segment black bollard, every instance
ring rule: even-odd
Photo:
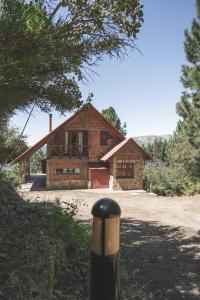
[[[120,278],[119,265],[120,243],[120,217],[121,211],[120,207],[117,202],[111,199],[107,198],[103,198],[96,202],[92,208],[93,220],[93,235],[92,240],[91,263],[90,293],[90,300],[120,300]]]

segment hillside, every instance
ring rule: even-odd
[[[172,136],[168,134],[166,135],[155,135],[141,136],[133,137],[134,140],[140,145],[146,145],[150,143],[150,144],[154,142],[156,139],[160,139],[164,140],[165,139],[167,140]]]
[[[90,231],[88,226],[79,223],[74,217],[78,203],[76,199],[72,204],[66,204],[64,209],[56,197],[53,202],[24,201],[9,184],[0,181],[0,243],[1,247],[0,262],[0,299],[5,300],[40,299],[76,299],[83,300],[87,299],[88,291],[89,248],[90,238]]]

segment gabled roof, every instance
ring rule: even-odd
[[[11,162],[11,164],[15,164],[19,162],[24,160],[29,157],[47,143],[49,137],[51,137],[55,132],[61,128],[66,125],[85,110],[87,109],[88,110],[95,116],[97,120],[101,123],[109,130],[112,135],[120,140],[124,140],[125,138],[123,134],[119,131],[108,121],[104,118],[102,114],[98,112],[98,111],[92,104],[88,104],[87,106],[82,108],[56,128],[53,130],[43,138],[34,145],[24,152],[19,156]]]
[[[149,154],[132,139],[134,138],[128,138],[124,140],[117,145],[113,148],[101,158],[102,161],[106,161],[115,155],[119,150],[123,148],[126,144],[131,143],[142,153],[144,159],[146,160],[150,160],[151,158]]]

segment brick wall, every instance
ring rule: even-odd
[[[111,173],[109,186],[111,189],[118,190],[140,189],[143,189],[143,166],[144,164],[143,159],[141,155],[137,150],[130,149],[128,145],[126,146],[120,150],[110,162],[110,171]],[[117,178],[117,163],[133,163],[134,165],[134,178]]]
[[[88,137],[89,153],[89,158],[92,159],[97,159],[101,157],[101,153],[100,140],[100,130],[90,130],[88,133]]]
[[[87,188],[88,182],[87,162],[85,160],[79,161],[72,161],[64,159],[49,159],[47,162],[47,180],[46,184],[48,188],[66,188],[70,189]],[[62,175],[55,174],[55,170],[58,169],[66,169],[68,168],[79,168],[80,170],[80,174],[69,175],[65,174],[60,174]]]
[[[143,164],[140,162],[138,162],[130,160],[129,162],[132,162],[134,165],[134,178],[120,179],[115,177],[113,180],[113,189],[116,190],[126,190],[143,189]]]
[[[53,136],[49,138],[48,143],[48,145],[54,144],[55,145],[64,145],[64,135],[65,131],[76,130],[87,130],[88,132],[89,157],[89,159],[98,159],[100,158],[112,148],[117,144],[119,143],[119,140],[113,138],[113,139],[108,140],[108,145],[106,146],[101,146],[100,143],[100,132],[101,130],[105,131],[107,130],[104,125],[99,122],[92,114],[91,112],[87,111],[83,111],[82,113],[77,116],[70,122],[66,125],[59,129]],[[49,149],[49,147],[46,148]]]
[[[113,189],[143,189],[143,159],[139,150],[133,145],[126,145],[120,150],[110,162],[110,171],[111,173],[109,186]],[[88,177],[88,169],[87,165],[88,159],[84,158],[80,159],[76,158],[71,159],[67,157],[60,159],[55,157],[49,159],[47,163],[47,187],[62,188],[64,187],[69,188],[85,188],[90,187],[90,181]],[[120,142],[116,139],[109,139],[107,146],[100,146],[100,134],[101,130],[106,131],[105,126],[98,121],[89,111],[84,111],[77,116],[70,122],[57,131],[49,141],[49,143],[58,144],[64,144],[64,135],[65,131],[76,130],[88,130],[89,160],[97,160],[100,158],[117,144]],[[116,165],[120,162],[134,163],[134,178],[122,179],[117,178],[116,173]],[[81,172],[76,175],[55,175],[55,168],[79,168]]]

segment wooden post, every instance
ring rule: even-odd
[[[53,131],[52,130],[52,114],[49,114],[49,132]]]
[[[120,296],[120,279],[119,264],[120,242],[120,217],[121,211],[118,203],[111,199],[107,198],[103,198],[96,202],[92,209],[93,219],[93,237],[92,241],[91,262],[90,294],[90,300],[119,300]]]

